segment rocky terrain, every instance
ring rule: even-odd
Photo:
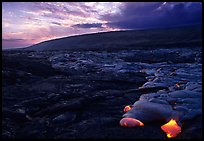
[[[3,61],[2,74],[2,107],[3,118],[2,121],[2,134],[3,138],[65,138],[69,139],[92,138],[103,138],[120,139],[124,138],[137,139],[167,139],[166,135],[159,127],[165,123],[158,121],[153,121],[142,127],[127,128],[121,127],[119,123],[123,116],[123,108],[127,105],[131,105],[138,101],[140,97],[152,93],[156,93],[162,90],[174,92],[178,90],[193,89],[202,94],[202,52],[200,47],[195,47],[191,48],[170,48],[172,49],[163,48],[152,50],[129,50],[107,51],[33,51],[18,50],[3,51],[2,57]],[[193,116],[184,121],[182,128],[182,132],[176,137],[181,139],[202,138],[202,112],[197,112],[195,117]],[[199,109],[193,101],[188,109]],[[202,98],[198,95],[198,102]]]

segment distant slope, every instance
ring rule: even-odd
[[[139,49],[144,48],[146,49],[160,47],[182,47],[201,46],[202,42],[202,26],[185,26],[183,27],[170,28],[160,29],[136,30],[122,31],[117,31],[100,33],[88,34],[76,36],[68,37],[57,39],[46,41],[33,45],[24,50],[104,50],[127,49]]]

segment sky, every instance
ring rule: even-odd
[[[202,23],[202,2],[2,2],[2,48],[14,48],[25,47],[47,40],[64,37],[91,33],[111,31],[124,30],[155,28],[178,26],[196,24]]]

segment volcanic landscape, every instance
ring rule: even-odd
[[[69,37],[47,41],[23,49],[3,50],[2,55],[2,61],[3,65],[2,70],[2,111],[3,115],[2,124],[2,134],[3,138],[60,138],[72,139],[93,138],[105,139],[103,138],[118,139],[126,138],[133,139],[167,139],[166,133],[160,128],[172,118],[178,119],[178,123],[182,130],[175,138],[183,139],[196,138],[202,139],[202,29],[199,27],[185,26],[187,27],[125,31],[109,32]],[[145,124],[141,127],[137,126],[131,128],[120,126],[121,119],[129,116],[137,119]],[[126,114],[123,109],[130,104],[132,108]],[[168,108],[161,111],[166,106]],[[165,117],[166,121],[160,117]]]

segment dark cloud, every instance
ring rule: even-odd
[[[57,25],[62,25],[60,23],[56,22],[51,22],[52,24]]]
[[[7,39],[2,39],[3,42],[13,42],[25,40],[23,39],[14,38],[11,38]]]
[[[147,2],[134,3],[130,2],[132,3],[125,3],[124,7],[121,10],[122,13],[117,15],[111,15],[107,14],[102,16],[101,19],[106,20],[109,27],[114,27],[126,29],[148,28],[155,27],[167,27],[179,25],[193,24],[198,23],[202,23],[202,6],[200,3],[192,2],[173,2],[167,3],[161,2],[157,2],[145,3]]]
[[[102,23],[90,23],[92,24],[87,23],[85,24],[78,24],[72,25],[72,27],[81,28],[102,28]]]
[[[24,47],[29,45],[32,44],[28,42],[30,41],[24,39],[16,38],[2,38],[2,49],[11,48],[13,48]]]

